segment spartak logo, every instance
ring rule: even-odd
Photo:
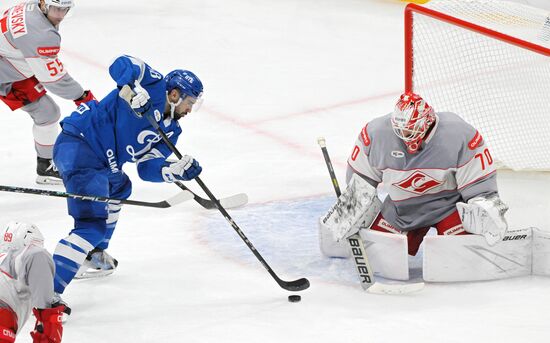
[[[370,144],[370,139],[367,132],[367,125],[362,129],[361,133],[361,137],[363,142],[365,146],[369,146]]]
[[[429,190],[434,188],[442,184],[442,182],[435,179],[424,173],[420,171],[416,171],[404,180],[393,184],[395,186],[403,190],[417,194],[423,194]]]

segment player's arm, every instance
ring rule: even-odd
[[[134,86],[136,82],[145,87],[149,85],[154,84],[162,80],[163,76],[140,59],[138,58],[127,55],[120,55],[111,64],[109,68],[109,72],[112,78],[117,84],[118,87],[122,87],[126,85]]]
[[[121,55],[114,60],[109,68],[109,72],[113,80],[117,83],[117,87],[121,89],[121,97],[127,102],[137,115],[141,117],[143,114],[148,112],[151,107],[151,103],[148,88],[154,87],[163,80],[163,76],[140,59],[126,55]]]
[[[372,141],[371,136],[369,133],[369,125],[367,124],[361,131],[356,141],[353,149],[348,159],[348,166],[346,176],[346,182],[348,183],[354,173],[360,176],[375,188],[382,180],[382,172],[372,165],[369,156],[371,149]]]
[[[459,165],[456,172],[457,188],[465,202],[457,202],[457,208],[465,230],[471,233],[484,235],[489,245],[494,245],[503,238],[508,228],[504,215],[508,208],[499,197],[496,179],[496,167],[490,151],[478,131],[470,135],[471,139],[466,144],[459,159]]]
[[[60,50],[60,37],[58,33],[51,30],[41,32],[34,32],[18,39],[18,46],[35,77],[44,85],[46,89],[59,96],[65,99],[72,100],[78,105],[84,101],[96,100],[90,90],[85,91],[79,83],[70,76],[58,55]]]
[[[61,342],[63,329],[61,319],[64,308],[64,306],[60,306],[53,308],[51,306],[54,292],[53,288],[54,266],[51,255],[44,249],[40,247],[30,247],[22,258],[25,272],[24,279],[31,292],[33,311],[37,321],[31,335],[36,342]]]
[[[191,180],[201,173],[202,168],[194,158],[188,155],[184,155],[181,160],[168,160],[167,157],[171,155],[171,151],[164,141],[160,141],[147,153],[136,161],[139,177],[146,181],[157,182],[173,182],[177,180],[184,181]],[[181,129],[176,121],[171,126],[173,134],[169,138],[171,142],[175,145],[178,137],[181,132]]]

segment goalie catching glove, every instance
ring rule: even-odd
[[[361,227],[369,228],[372,224],[380,211],[381,203],[377,195],[376,189],[361,177],[354,173],[346,189],[327,213],[325,216],[321,217],[319,223],[321,231],[330,231],[335,241],[338,242],[351,236],[358,232]]]
[[[487,198],[480,196],[469,199],[467,203],[460,202],[456,204],[457,209],[465,231],[474,234],[483,235],[490,246],[493,246],[503,238],[507,232],[508,226],[504,215],[508,209],[507,205],[503,203],[499,197],[496,195]]]
[[[166,161],[167,164],[162,168],[162,173],[163,179],[167,182],[173,182],[176,180],[186,181],[191,180],[198,176],[201,172],[202,168],[196,160],[192,157],[188,155],[184,155],[180,160],[176,161]]]

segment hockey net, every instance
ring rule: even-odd
[[[500,166],[517,170],[550,170],[550,19],[544,10],[505,1],[483,0],[432,0],[424,6],[409,4],[405,11],[405,48],[406,90],[412,90],[424,97],[437,111],[450,111],[458,114],[480,131]]]

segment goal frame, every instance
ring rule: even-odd
[[[550,57],[550,48],[546,48],[542,46],[481,26],[452,16],[423,6],[413,3],[409,3],[405,8],[404,16],[405,50],[405,91],[413,91],[413,81],[414,65],[413,36],[414,14],[417,13],[423,15],[481,34],[516,46],[525,49]]]

